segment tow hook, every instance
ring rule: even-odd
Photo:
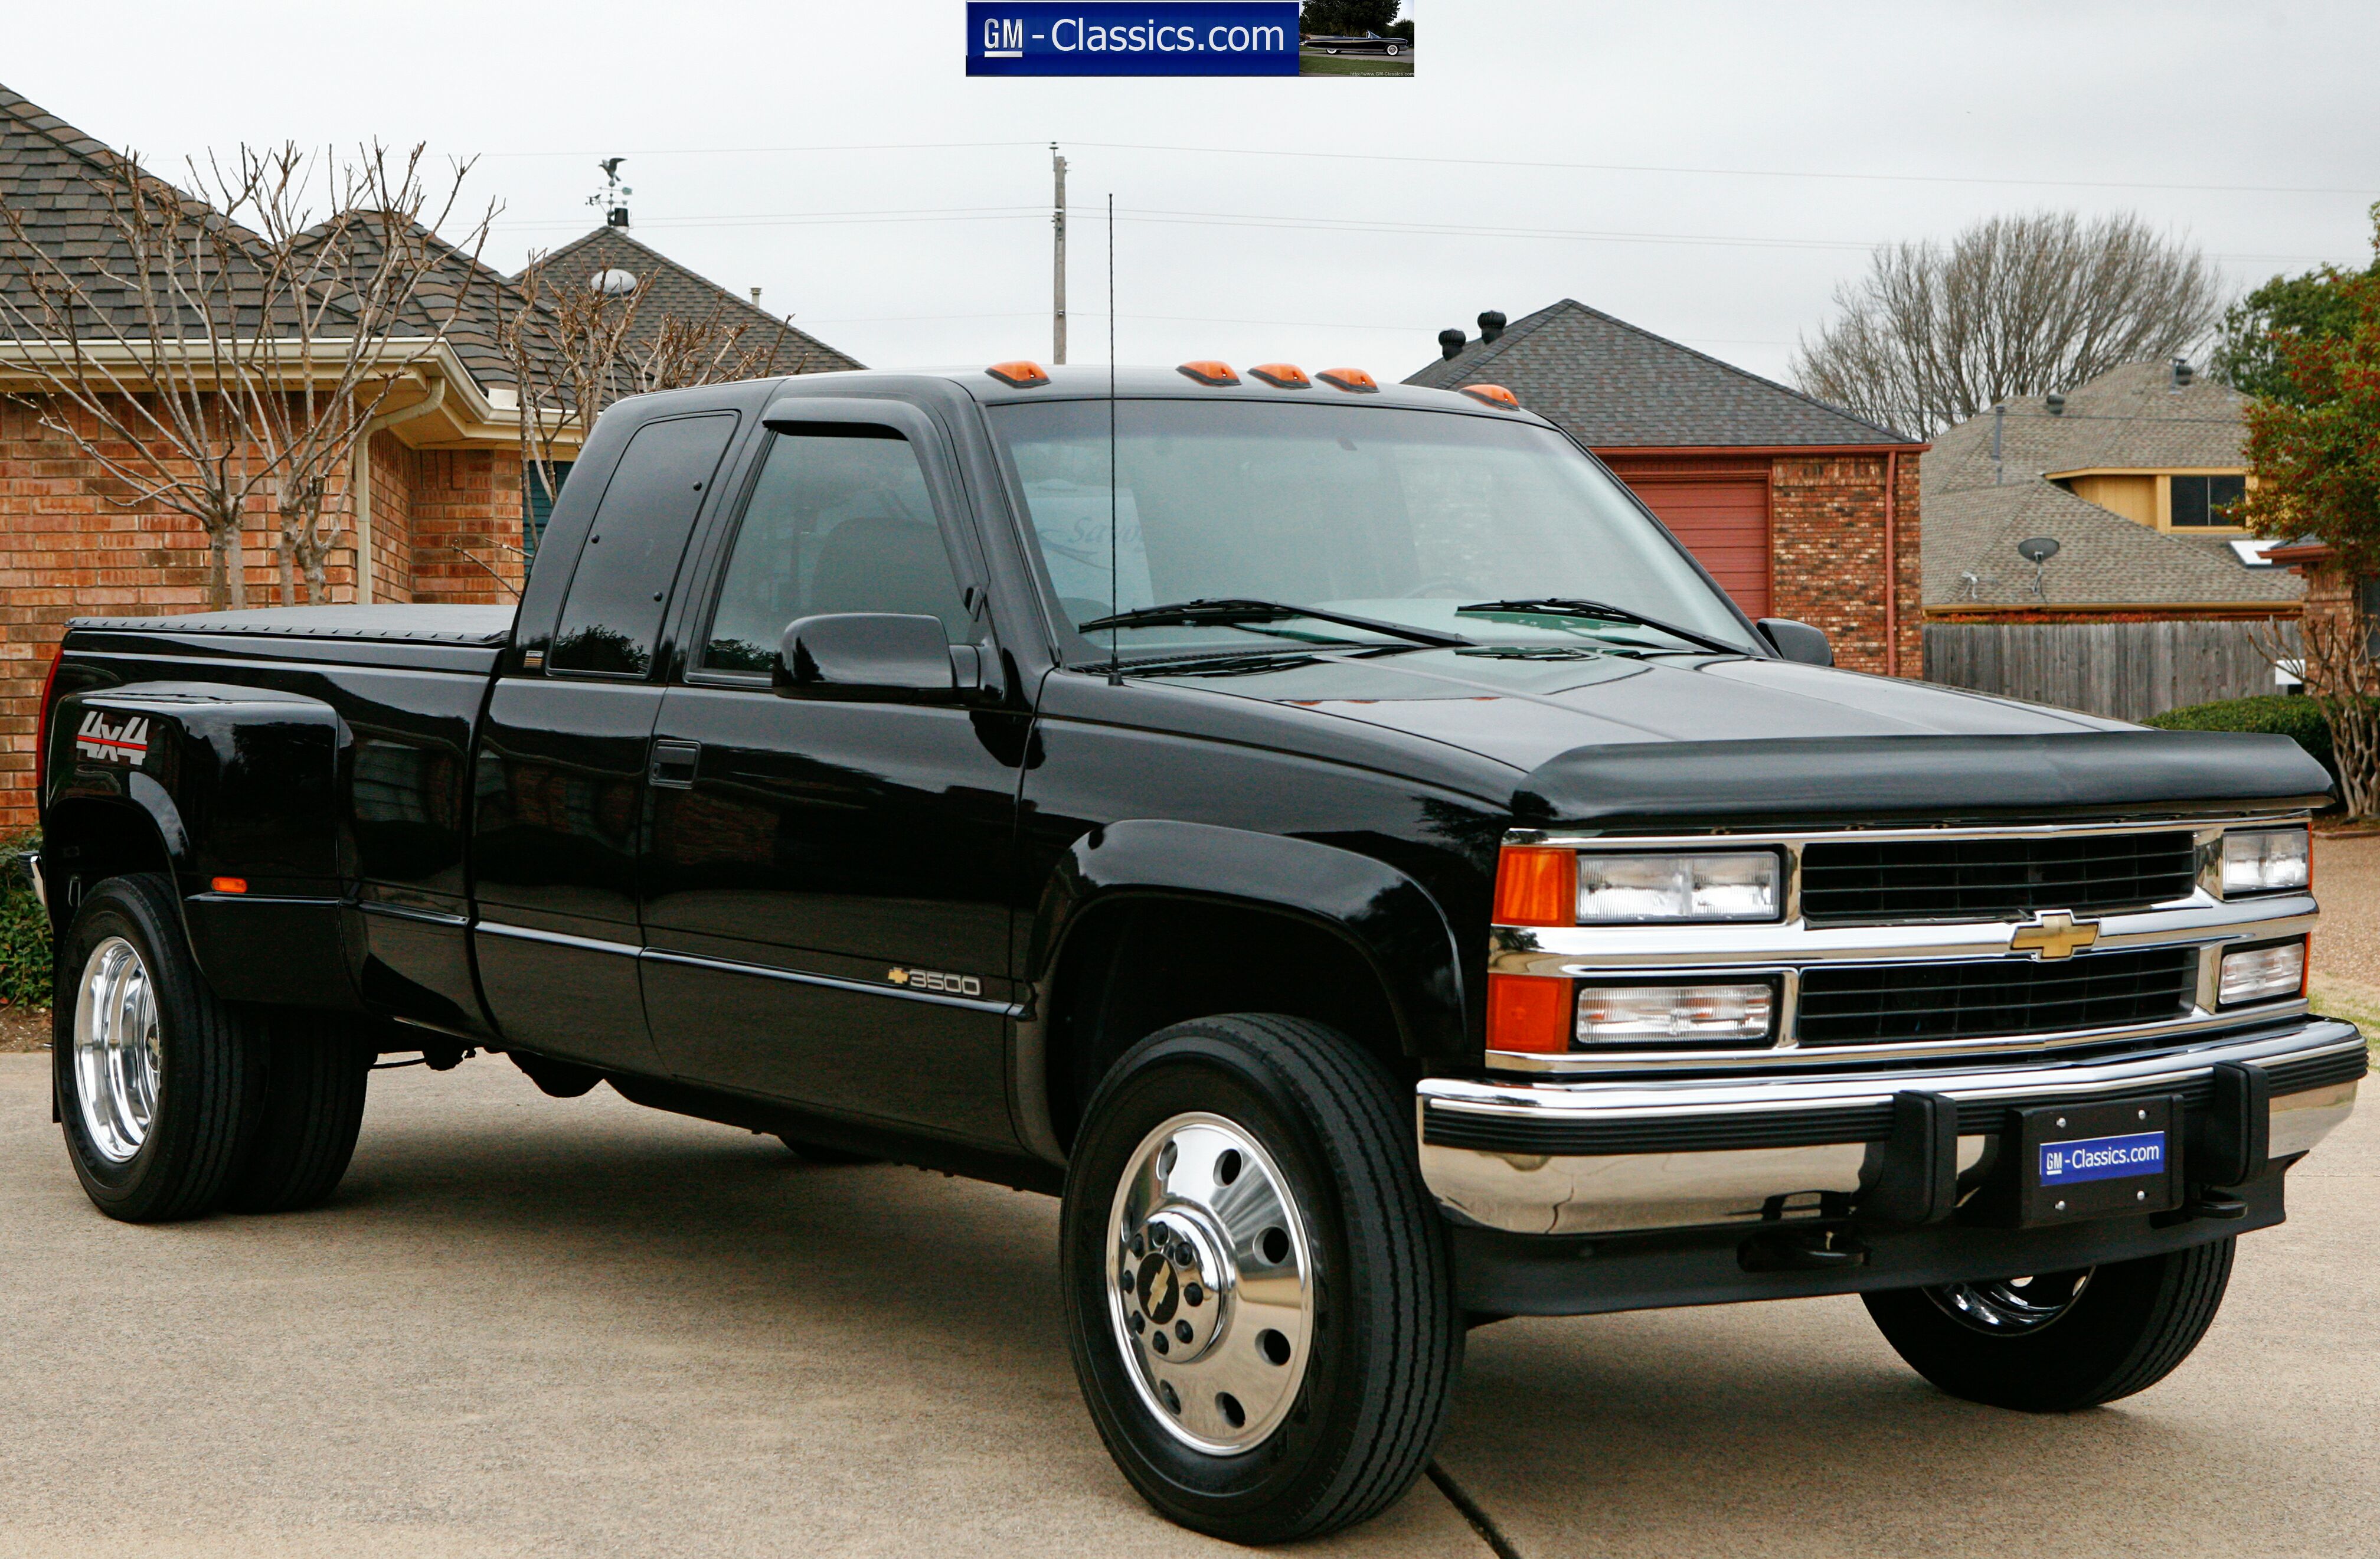
[[[1820,1271],[1842,1270],[1865,1265],[1869,1255],[1850,1229],[1767,1230],[1744,1241],[1739,1250],[1739,1264],[1747,1272]]]

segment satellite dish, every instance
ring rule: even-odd
[[[2060,551],[2060,543],[2053,539],[2043,537],[2025,540],[2019,543],[2016,550],[2023,559],[2038,566],[2044,564]]]
[[[592,291],[610,296],[624,296],[635,291],[639,281],[632,272],[614,268],[605,268],[589,276],[589,284]]]

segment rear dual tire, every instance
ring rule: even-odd
[[[1313,1537],[1369,1518],[1400,1497],[1426,1468],[1440,1433],[1463,1346],[1443,1228],[1415,1163],[1409,1110],[1386,1068],[1339,1032],[1305,1020],[1246,1014],[1183,1023],[1144,1040],[1111,1068],[1088,1106],[1068,1172],[1062,1232],[1067,1329],[1079,1382],[1096,1426],[1121,1470],[1151,1506],[1181,1524],[1232,1541],[1262,1543]]]
[[[200,1217],[220,1207],[262,1213],[318,1204],[334,1191],[353,1152],[373,1052],[334,1020],[237,1008],[215,999],[188,952],[173,881],[160,873],[109,878],[86,893],[58,947],[54,1007],[54,1085],[69,1160],[92,1203],[111,1217],[140,1224]]]

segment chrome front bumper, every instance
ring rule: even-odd
[[[2350,1114],[2366,1063],[2363,1039],[2351,1024],[2311,1017],[2281,1029],[2095,1061],[1694,1079],[1513,1082],[1426,1078],[1416,1090],[1422,1173],[1439,1203],[1461,1222],[1523,1234],[1587,1234],[1762,1224],[1837,1214],[1877,1184],[1896,1093],[1923,1090],[1956,1102],[1961,1188],[1988,1169],[2006,1112],[2012,1107],[2174,1093],[2189,1103],[2209,1094],[2215,1066],[2231,1063],[2262,1069],[2270,1083],[2267,1158],[2285,1159],[2310,1150]]]

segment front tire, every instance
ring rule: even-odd
[[[1385,1067],[1335,1030],[1300,1019],[1243,1014],[1178,1024],[1138,1043],[1104,1078],[1087,1109],[1067,1176],[1062,1238],[1070,1346],[1088,1409],[1118,1468],[1154,1508],[1184,1525],[1232,1541],[1261,1543],[1312,1537],[1369,1518],[1400,1497],[1425,1468],[1440,1433],[1463,1346],[1443,1228],[1415,1165],[1409,1108]]]
[[[255,1019],[215,1000],[188,951],[173,883],[159,873],[105,879],[85,895],[57,951],[54,1014],[54,1078],[62,1129],[75,1172],[92,1202],[111,1217],[140,1224],[201,1216],[217,1206],[237,1172],[259,1102],[262,1034]]]
[[[1979,1403],[2029,1412],[2066,1412],[2097,1406],[2149,1388],[2179,1366],[2202,1339],[2222,1304],[2233,1261],[2234,1239],[2226,1238],[2171,1253],[2034,1278],[1874,1293],[1863,1297],[1869,1311],[1888,1342],[1912,1368],[1946,1393]]]

